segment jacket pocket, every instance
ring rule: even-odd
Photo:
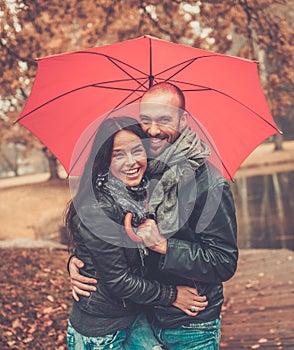
[[[109,302],[102,297],[99,293],[91,293],[90,297],[80,296],[80,301],[77,303],[80,309],[92,315],[103,317],[117,317],[122,316],[126,314],[126,309],[124,308],[122,303],[118,303],[117,301],[113,300]]]

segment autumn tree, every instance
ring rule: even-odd
[[[278,125],[283,129],[283,119],[289,116],[290,108],[293,103],[294,96],[293,92],[294,74],[293,66],[294,46],[293,24],[292,26],[294,15],[294,0],[244,0],[220,2],[207,0],[202,2],[201,9],[201,23],[204,25],[213,29],[209,36],[215,41],[214,46],[217,50],[223,51],[227,51],[235,47],[236,54],[242,57],[250,58],[260,62],[259,67],[261,81],[270,110]],[[281,148],[281,139],[280,135],[275,135],[276,149]],[[294,117],[293,112],[290,116],[293,121]]]
[[[133,38],[147,34],[179,43],[260,60],[260,76],[270,109],[277,121],[286,116],[293,99],[293,32],[289,25],[292,17],[288,9],[294,0],[234,0],[222,1],[204,0],[200,1],[158,0],[147,1],[141,0],[99,0],[65,0],[61,2],[57,0],[0,0],[0,29],[2,34],[0,41],[0,94],[2,102],[2,115],[0,119],[2,134],[9,132],[10,141],[14,139],[28,147],[38,147],[45,151],[49,162],[54,159],[50,153],[32,137],[29,133],[18,128],[9,121],[7,111],[19,113],[29,95],[36,73],[37,66],[34,58],[65,52],[77,50]],[[1,143],[8,139],[1,136]],[[52,163],[51,169],[57,166]]]
[[[45,1],[14,0],[16,1],[0,0],[0,14],[1,18],[0,29],[3,34],[0,43],[1,51],[0,64],[1,78],[0,95],[5,103],[4,109],[12,112],[19,111],[25,102],[31,89],[33,81],[36,75],[36,58],[68,51],[72,51],[135,37],[148,33],[171,40],[177,41],[181,38],[192,35],[192,27],[188,25],[190,20],[185,19],[180,2],[166,0],[152,4],[135,1],[115,1],[103,0],[98,3],[93,0],[66,0],[62,2],[58,0]],[[32,136],[24,131],[22,137],[18,136],[19,142],[31,147],[37,147],[36,143],[29,141]],[[54,159],[47,149],[46,153],[49,163],[50,169],[54,170]],[[16,126],[12,126],[10,119],[10,137],[17,135]],[[7,125],[7,112],[4,118],[0,119],[0,123]],[[57,173],[55,170],[55,176],[52,172],[50,177],[55,177]],[[175,15],[179,16],[174,23]],[[45,149],[40,144],[39,149]]]

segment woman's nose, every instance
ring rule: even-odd
[[[126,162],[128,165],[132,165],[137,162],[136,161],[136,160],[133,154],[132,153],[128,153],[126,156]]]

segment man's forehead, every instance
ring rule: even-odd
[[[142,98],[142,102],[159,103],[163,104],[166,103],[172,105],[178,105],[179,103],[179,98],[177,94],[173,92],[169,91],[163,91],[157,90],[159,91],[151,92],[147,92]]]
[[[152,116],[156,117],[172,115],[176,114],[177,116],[179,108],[178,107],[174,105],[157,103],[146,102],[142,102],[140,105],[140,116]]]

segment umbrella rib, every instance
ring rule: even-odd
[[[144,79],[146,82],[146,77],[140,77],[135,79],[131,78],[120,79],[112,80],[104,81],[99,83],[95,83],[96,85],[101,84],[109,83],[113,83],[128,82],[136,80],[134,81],[136,81]]]
[[[213,149],[214,153],[217,157],[221,163],[224,169],[232,181],[234,182],[234,180],[225,164],[221,158],[215,147],[208,137],[207,137],[205,141],[209,143],[209,147],[211,147]],[[195,118],[191,117],[192,120],[206,137],[206,133],[203,129],[201,125],[200,125]],[[191,116],[190,112],[188,111],[187,111],[190,116]]]
[[[111,112],[108,113],[104,119],[106,119],[112,112],[120,109],[137,101],[142,97],[140,96],[139,96],[131,101],[123,105],[120,105],[123,103],[131,96],[136,92],[145,92],[145,89],[144,91],[136,89],[137,90],[131,90],[133,91],[122,100],[113,108]],[[145,84],[147,81],[148,80],[145,80]]]
[[[144,92],[147,90],[143,89],[145,90],[135,89],[136,90],[129,88],[121,88],[117,87],[105,86],[101,85],[101,86],[97,84],[91,84],[93,85],[89,85],[96,88],[109,89],[114,90],[127,91],[131,91],[133,93],[138,91],[139,92]]]
[[[114,61],[116,61],[138,72],[146,76],[147,76],[147,74],[139,69],[123,61],[111,56],[104,54],[96,52],[79,51],[74,54],[84,53],[82,54],[92,54],[102,56],[108,59],[114,64],[113,60]],[[119,67],[119,66],[117,63],[116,65]]]
[[[207,90],[209,90],[213,91],[225,96],[241,105],[247,109],[270,126],[275,130],[278,132],[280,132],[279,129],[267,120],[261,115],[248,106],[243,103],[242,102],[227,94],[218,90],[211,88]],[[192,92],[195,90],[184,90],[182,91],[188,92]],[[200,91],[205,91],[203,90],[197,90]]]
[[[134,77],[124,69],[115,62],[114,61],[111,57],[108,57],[108,60],[119,69],[128,76],[134,81],[135,81],[140,85],[142,86],[140,82],[137,80],[138,79]]]
[[[212,90],[212,88],[205,86],[197,84],[185,82],[185,81],[178,80],[174,80],[174,79],[170,81],[173,83],[189,85],[194,87],[198,87],[199,89],[199,91],[205,90]],[[157,77],[157,80],[164,81],[164,82],[168,80],[166,79]],[[185,90],[182,88],[180,89],[183,91],[191,91],[189,90]],[[193,91],[198,91],[197,89],[190,90]]]
[[[119,65],[118,62],[121,64],[126,66],[142,74],[143,75],[147,76],[148,75],[144,72],[128,64],[127,63],[116,58],[108,55],[94,52],[80,51],[75,53],[77,54],[81,53],[88,54],[94,54],[105,57],[114,65],[128,76],[134,81],[135,81],[139,84],[140,84],[136,78],[134,77]]]
[[[140,96],[126,104],[122,106],[121,106],[120,105],[132,94],[130,94],[119,103],[111,112],[107,113],[105,117],[102,120],[102,122],[112,113],[115,111],[120,109],[124,107],[137,101],[142,97]],[[69,171],[69,175],[71,173],[74,168],[85,150],[90,142],[93,138],[97,131],[96,129],[94,132],[88,140],[88,141],[79,154],[74,163],[71,167]],[[120,106],[120,108],[118,108],[119,106]]]
[[[261,115],[248,106],[246,105],[242,102],[228,94],[219,90],[209,87],[199,85],[191,83],[187,83],[182,81],[172,80],[172,82],[185,84],[201,88],[199,89],[182,89],[183,92],[199,92],[206,91],[210,90],[222,95],[223,95],[232,100],[236,102],[244,107],[250,111],[265,122],[270,126],[276,130],[276,131],[280,132],[279,129],[267,120]]]
[[[126,106],[135,102],[141,98],[141,96],[138,97],[124,105],[120,105],[136,92],[144,92],[147,90],[139,90],[139,86],[137,89],[133,90],[130,91],[132,92],[128,95],[115,106],[112,111],[108,113],[104,119],[105,120],[113,111],[118,110]],[[145,79],[144,83],[140,84],[140,87],[145,85],[144,84],[147,82],[147,79]],[[118,108],[119,107],[121,108]]]
[[[162,71],[157,74],[157,78],[160,75],[165,73],[173,69],[183,65],[186,64],[185,66],[181,68],[176,72],[168,78],[165,80],[169,80],[173,77],[179,73],[187,67],[193,63],[197,60],[205,58],[216,57],[222,57],[222,55],[216,54],[211,54],[213,55],[208,55],[196,57],[192,58],[174,65]]]
[[[92,134],[91,137],[89,137],[86,143],[82,149],[78,156],[74,162],[74,163],[70,168],[68,174],[70,175],[74,168],[78,162],[83,153],[86,149],[90,142],[94,137],[97,132],[97,128]]]
[[[73,89],[55,97],[48,101],[40,105],[22,116],[15,121],[15,123],[20,121],[30,115],[36,111],[53,102],[65,96],[80,90],[85,89],[91,87],[101,88],[117,90],[130,91],[133,93],[134,89],[123,88],[113,87],[102,86],[98,86],[95,84],[90,84],[74,89]],[[139,89],[135,90],[135,91],[144,92],[146,91],[144,90],[137,90]]]

